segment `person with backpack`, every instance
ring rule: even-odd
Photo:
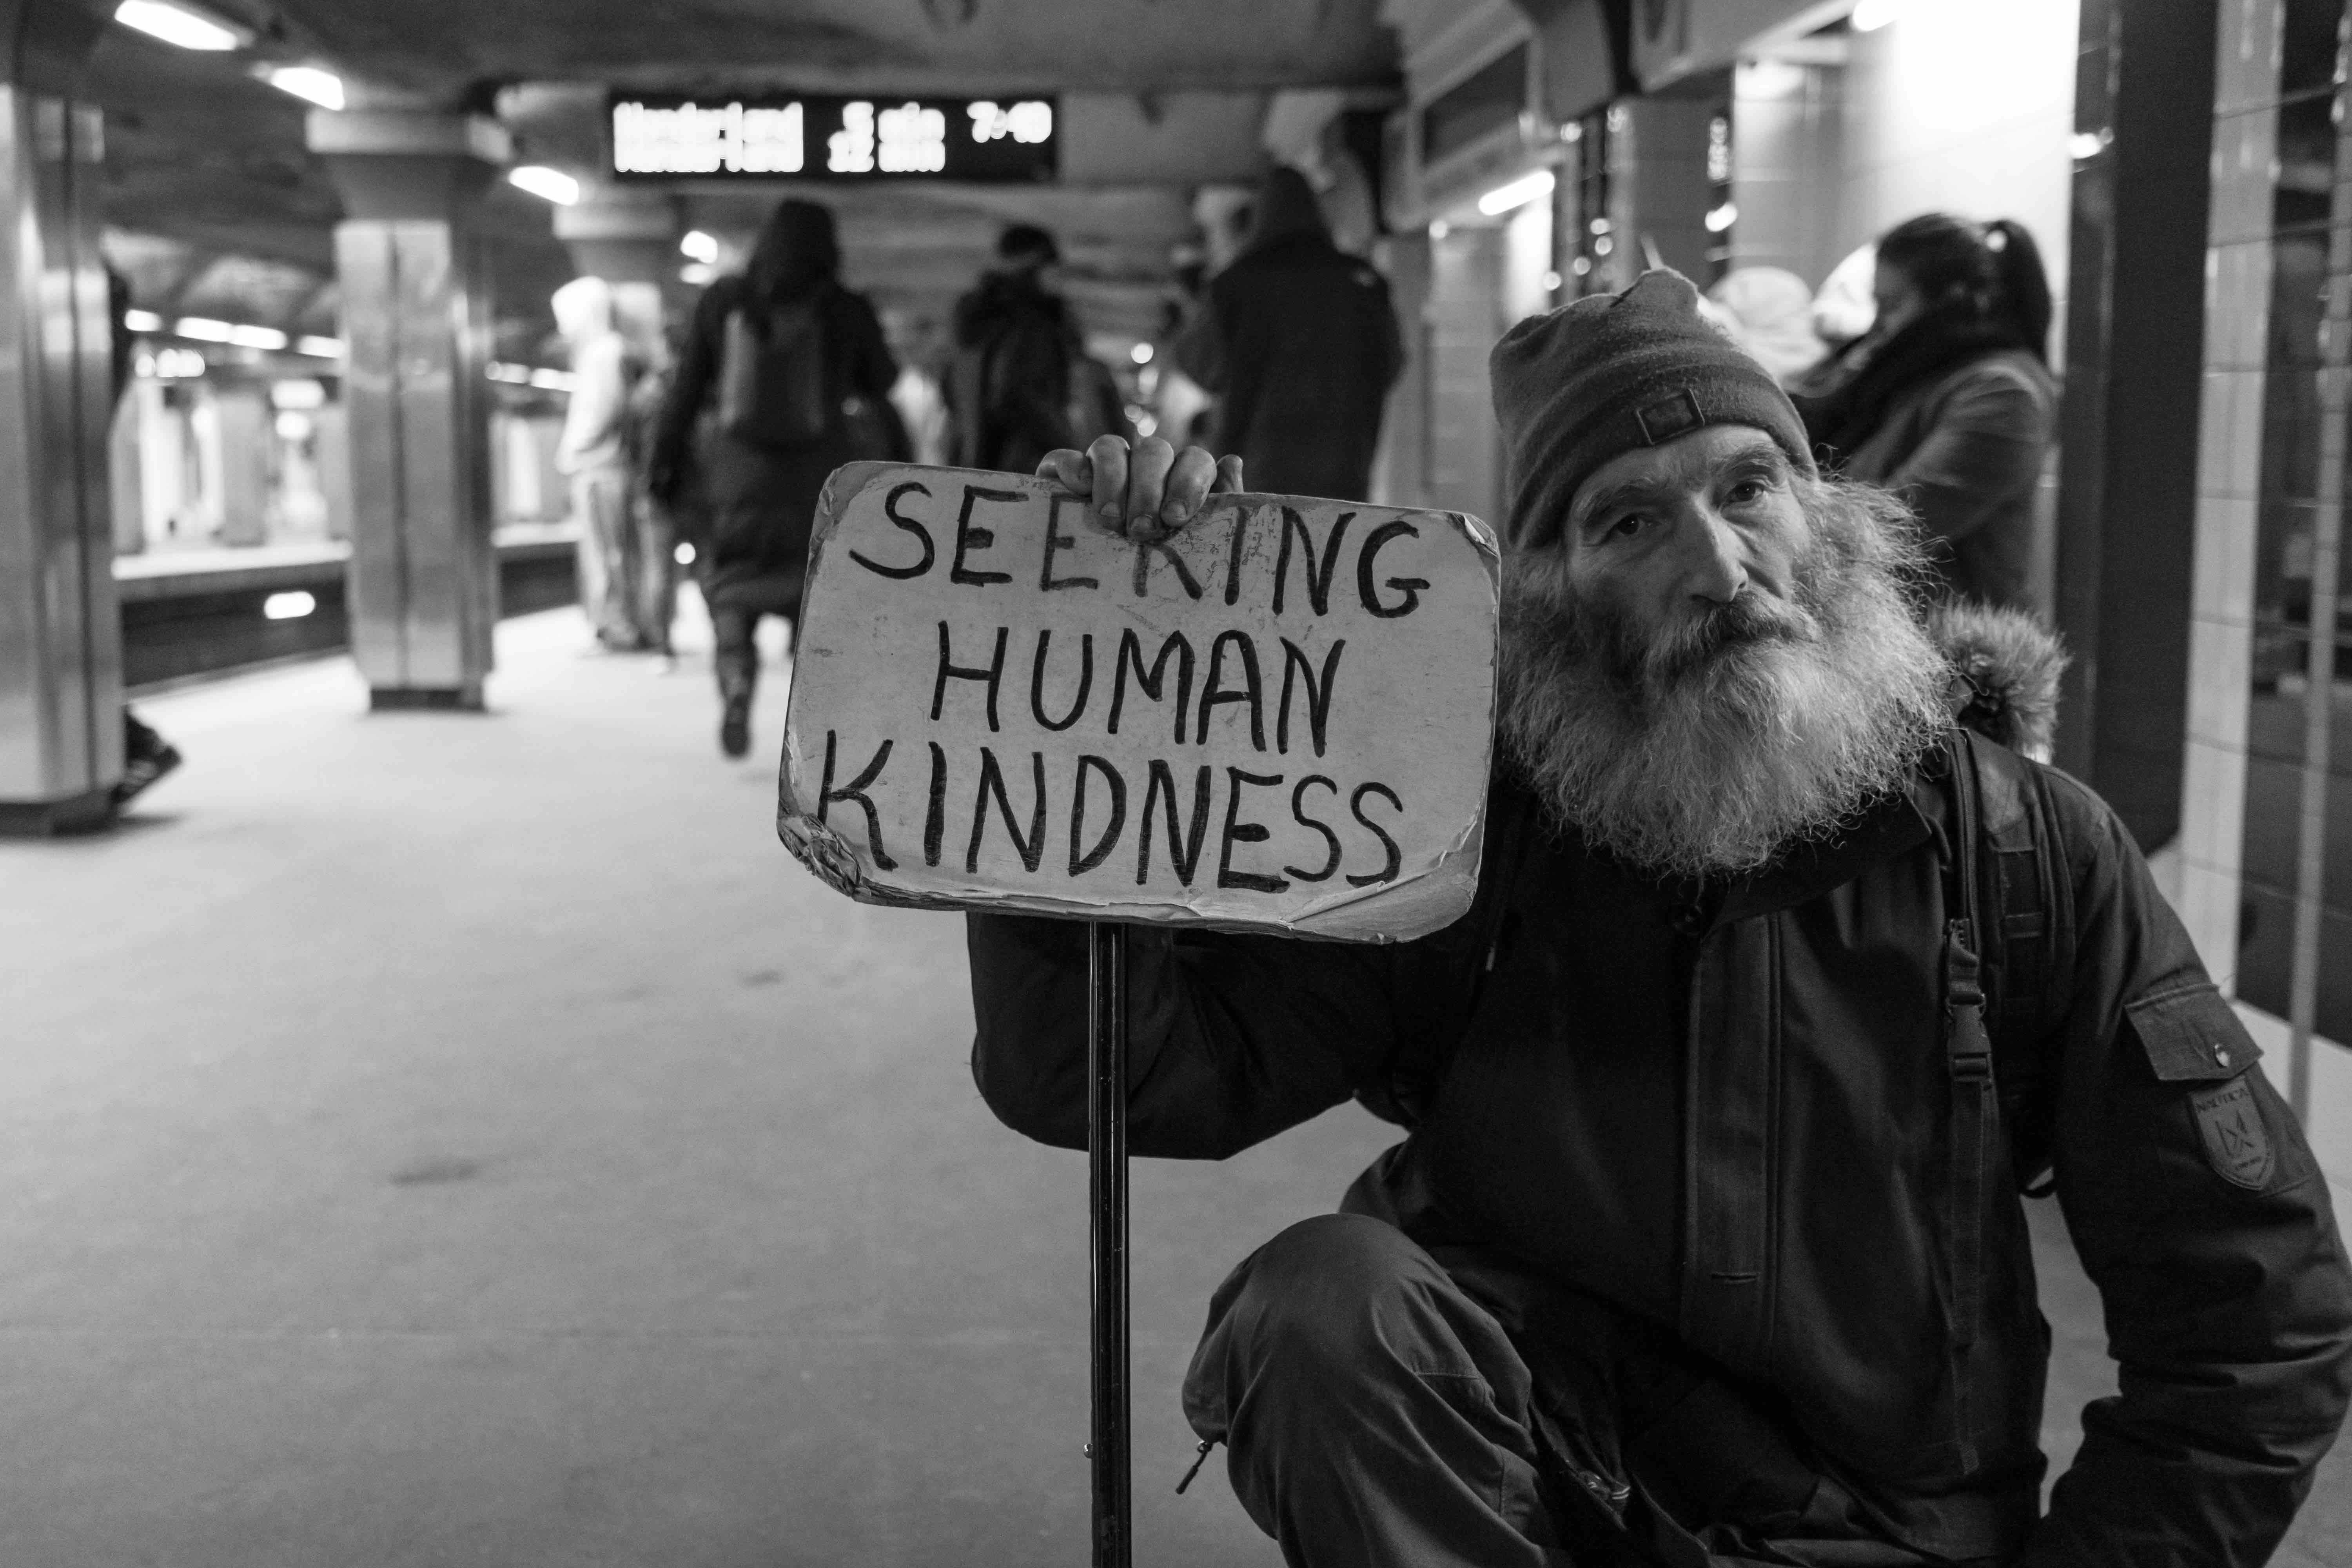
[[[1186,374],[1219,399],[1214,426],[1227,447],[1241,456],[1255,483],[1273,492],[1365,500],[1388,394],[1403,368],[1402,344],[1387,282],[1371,265],[1336,247],[1314,189],[1297,170],[1279,166],[1261,184],[1247,239],[1235,259],[1208,283],[1201,309],[1172,345],[1173,359]]]
[[[1143,1156],[1221,1159],[1354,1097],[1407,1130],[1327,1214],[1270,1238],[1215,1291],[1183,1395],[1203,1456],[1221,1442],[1239,1502],[1302,1568],[1776,1564],[1825,1568],[2256,1568],[2287,1530],[2352,1398],[2352,1281],[2324,1172],[2117,818],[2085,788],[2013,749],[2045,740],[2059,655],[2028,617],[1971,606],[1939,622],[1968,646],[1940,649],[1906,585],[1919,556],[1915,523],[1888,492],[1818,473],[1799,414],[1768,371],[1706,324],[1690,282],[1665,269],[1514,326],[1489,362],[1508,467],[1495,764],[1475,902],[1453,927],[1391,947],[1139,926],[1130,934],[1129,1146]],[[1089,938],[1073,921],[969,914],[979,1090],[1009,1126],[1049,1144],[1086,1145]],[[2053,1192],[2104,1308],[2122,1390],[2087,1408],[2081,1450],[2042,1508],[2047,1328],[2038,1309],[2024,1197]],[[1040,469],[1139,541],[1159,541],[1247,474],[1232,458],[1106,439]]]
[[[1816,448],[1847,477],[1885,487],[1906,499],[1933,542],[1930,561],[1942,595],[2024,609],[2033,609],[2029,581],[2037,547],[2040,479],[2055,432],[2059,387],[2047,364],[2053,301],[2037,247],[2023,226],[2005,219],[1984,225],[1933,212],[1898,224],[1877,240],[1874,263],[1875,316],[1870,330],[1818,371],[1798,380],[1796,401]]]
[[[956,303],[953,319],[954,345],[946,391],[953,419],[951,461],[955,466],[1021,473],[1032,471],[1047,452],[1072,445],[1073,363],[1084,353],[1080,337],[1065,300],[1048,287],[1045,277],[1060,261],[1054,236],[1034,226],[1017,225],[1005,229],[997,242],[998,265]]]
[[[674,506],[688,488],[698,417],[715,406],[713,426],[698,452],[709,531],[699,575],[714,631],[714,662],[722,705],[719,744],[729,758],[746,754],[759,668],[755,634],[761,616],[777,614],[791,620],[795,639],[814,508],[827,476],[844,463],[863,458],[906,458],[905,435],[887,397],[898,372],[871,304],[838,282],[839,252],[832,213],[818,203],[792,197],[781,202],[763,228],[742,272],[714,279],[698,302],[656,433],[648,470],[648,493],[660,505]]]

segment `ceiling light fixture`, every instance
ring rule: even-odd
[[[1850,17],[1850,25],[1854,31],[1864,33],[1878,30],[1896,20],[1907,7],[1906,0],[1859,0]]]
[[[1477,210],[1486,216],[1496,216],[1552,193],[1556,183],[1555,176],[1549,169],[1540,169],[1487,192],[1477,203]]]
[[[230,342],[236,328],[229,322],[205,318],[181,318],[173,325],[173,331],[179,336],[198,341],[226,343]]]
[[[271,352],[283,351],[289,346],[289,335],[278,329],[251,325],[232,325],[226,341],[233,345]]]
[[[346,107],[346,96],[342,79],[333,72],[320,68],[306,66],[268,67],[262,74],[270,86],[329,110],[341,111]]]
[[[321,336],[303,336],[296,340],[294,346],[295,351],[307,356],[337,359],[343,357],[343,345],[340,339]]]
[[[692,230],[686,234],[679,242],[679,251],[693,261],[706,265],[715,265],[719,258],[719,241],[712,236],[701,230]]]
[[[164,324],[163,319],[155,312],[136,309],[127,309],[122,315],[122,325],[126,331],[134,333],[152,333],[163,331]]]
[[[176,47],[195,51],[216,52],[234,50],[249,41],[250,36],[192,9],[163,0],[121,0],[112,16],[118,23]]]
[[[557,205],[569,205],[577,204],[581,192],[580,183],[576,178],[559,170],[541,165],[524,165],[509,170],[508,181],[519,189]]]

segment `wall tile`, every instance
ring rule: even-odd
[[[2217,116],[2214,125],[2211,198],[2209,234],[2214,244],[2268,237],[2271,231],[2272,165],[2275,151],[2276,110],[2265,108]]]
[[[2185,746],[2179,849],[2186,862],[2237,876],[2242,856],[2240,824],[2243,816],[2246,789],[2246,760],[2242,752],[2191,738]]]
[[[2217,5],[2216,112],[2222,113],[2275,100],[2278,86],[2278,51],[2281,25],[2282,0],[2221,0]]]
[[[2250,621],[2257,543],[2256,505],[2250,498],[2200,496],[2196,509],[2191,613],[2218,623],[2242,626]]]
[[[2252,655],[2252,635],[2245,623],[2231,624],[2193,616],[2189,627],[2189,710],[2187,729],[2190,737],[2232,750],[2243,748]]]

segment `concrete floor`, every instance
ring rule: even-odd
[[[550,1568],[1082,1563],[1087,1559],[1085,1163],[999,1129],[970,1087],[960,921],[849,905],[797,869],[771,831],[781,683],[762,693],[754,762],[723,763],[700,663],[665,678],[640,660],[587,657],[574,612],[506,623],[490,716],[372,715],[341,660],[247,678],[141,705],[191,760],[110,838],[0,847],[0,1568]],[[1388,1132],[1349,1110],[1219,1167],[1136,1167],[1138,1562],[1148,1565],[1276,1563],[1213,1466],[1185,1498],[1171,1492],[1192,1449],[1173,1395],[1210,1289],[1239,1255],[1289,1220],[1328,1208]],[[2042,1259],[2061,1346],[2051,1440],[2070,1451],[2073,1409],[2105,1383],[2095,1301],[2053,1236]],[[2352,1559],[2352,1471],[2340,1453],[2282,1563],[2341,1568]]]

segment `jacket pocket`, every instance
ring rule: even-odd
[[[2234,1078],[2259,1060],[2262,1054],[2231,1005],[2211,984],[2200,984],[2142,998],[2127,1005],[2126,1012],[2157,1079],[2166,1083],[2203,1082]]]

